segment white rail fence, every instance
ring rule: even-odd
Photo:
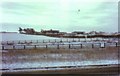
[[[103,41],[78,41],[70,40],[72,41],[65,40],[67,41],[63,40],[59,40],[59,41],[55,39],[56,40],[52,40],[44,41],[46,40],[40,41],[38,40],[34,41],[36,40],[26,41],[27,40],[23,41],[13,41],[1,42],[0,49],[3,50],[8,50],[13,49],[11,50],[18,49],[38,49],[43,48],[47,49],[51,48],[58,49],[75,49],[90,48],[104,48],[113,46],[114,47],[118,47],[118,42],[110,42],[110,43]]]

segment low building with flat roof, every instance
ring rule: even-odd
[[[85,32],[79,31],[75,31],[71,33],[81,34],[85,34]]]
[[[58,34],[59,32],[59,30],[54,30],[50,29],[52,30],[41,30],[41,33],[48,34]]]

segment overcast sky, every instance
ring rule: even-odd
[[[57,29],[57,30],[69,32],[74,31],[92,31],[92,30],[96,31],[115,32],[118,30],[118,2],[116,1],[101,0],[100,1],[94,0],[88,0],[90,1],[84,0],[85,1],[79,0],[45,0],[33,1],[29,1],[29,2],[24,0],[23,2],[22,0],[19,2],[11,1],[5,1],[0,4],[1,14],[1,18],[0,23],[3,25],[1,30],[0,31],[17,31],[19,26],[20,27],[26,28],[29,27],[33,28],[38,31],[39,31],[42,29]]]

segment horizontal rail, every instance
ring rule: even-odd
[[[37,40],[24,40],[18,41],[20,40],[16,41],[1,41],[1,43],[0,41],[1,45],[8,44],[8,45],[17,44],[27,44],[40,43],[51,43],[62,42],[60,43],[65,42],[115,42],[108,39],[101,39],[97,38],[99,39],[95,38],[97,39],[90,38],[86,39],[87,38],[82,39],[82,40],[78,38],[79,39],[73,39],[75,38],[72,39],[51,39]],[[118,39],[117,40],[118,42]]]
[[[48,48],[52,48],[56,49],[54,48],[59,49],[65,48],[70,49],[75,49],[88,48],[104,48],[112,46],[118,47],[118,43],[114,43],[110,44],[106,43],[80,43],[76,44],[72,43],[74,44],[70,43],[64,44],[65,43],[60,44],[62,43],[55,43],[51,44],[53,43],[47,44],[48,43],[44,44],[24,44],[18,45],[20,44],[10,45],[1,45],[1,50],[8,50],[13,49],[11,50],[18,49],[33,49],[46,48],[46,49]]]

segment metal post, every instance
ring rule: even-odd
[[[80,44],[81,46],[82,49],[82,44]]]
[[[57,46],[57,49],[59,49],[59,43]]]
[[[36,49],[36,45],[34,45],[35,50]]]
[[[2,44],[2,50],[4,50],[4,46]]]
[[[13,49],[15,49],[15,46],[13,44]]]
[[[25,45],[24,44],[24,49],[26,49]]]
[[[69,45],[69,50],[71,47],[69,43]]]
[[[94,44],[92,44],[92,48],[94,48]]]
[[[117,43],[116,41],[116,48],[118,44]]]
[[[104,49],[106,47],[106,43],[104,43]]]
[[[46,50],[48,47],[48,45],[46,45]]]

